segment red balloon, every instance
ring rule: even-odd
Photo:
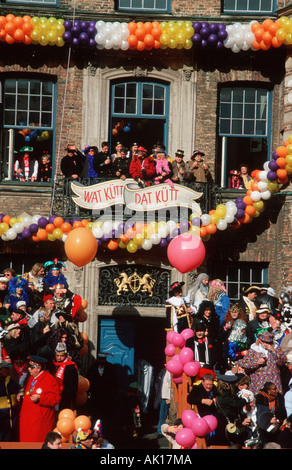
[[[205,247],[201,239],[187,232],[177,236],[170,242],[168,246],[167,253],[168,259],[171,265],[177,269],[182,273],[187,273],[200,266],[204,260],[206,252],[205,251]]]

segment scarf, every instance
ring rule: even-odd
[[[275,412],[276,402],[276,398],[270,395],[267,392],[261,391],[258,392],[267,399],[269,403],[269,409],[271,412]]]
[[[55,366],[57,367],[57,371],[56,372],[55,377],[59,385],[61,392],[63,389],[63,384],[64,374],[66,366],[74,364],[73,365],[75,366],[76,370],[77,368],[76,364],[67,357],[65,360],[60,363],[58,362],[53,361]]]

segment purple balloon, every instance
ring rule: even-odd
[[[228,34],[226,30],[219,30],[217,34],[217,38],[221,41],[224,41],[228,36]]]
[[[241,210],[245,210],[246,206],[246,202],[245,204],[242,200],[242,202],[240,202],[237,204],[237,208]]]
[[[210,33],[210,29],[209,28],[205,28],[201,27],[203,28],[200,31],[200,35],[202,38],[203,39],[207,39],[209,37]]]
[[[79,25],[73,25],[71,29],[71,33],[73,37],[77,38],[81,32],[81,29]]]
[[[123,234],[125,229],[125,223],[121,223],[118,225],[118,229],[119,233]]]
[[[219,30],[226,30],[226,25],[223,23],[218,23],[218,26]]]
[[[103,243],[101,239],[95,239],[97,240],[97,244],[99,249],[102,248],[102,243]]]
[[[278,166],[278,165],[275,160],[271,160],[268,164],[269,169],[272,171],[277,171],[279,167]]]
[[[277,173],[273,171],[269,171],[267,174],[267,179],[271,181],[273,181],[277,179]]]
[[[78,47],[79,45],[79,38],[77,37],[73,37],[72,42],[73,46]]]
[[[202,28],[209,28],[209,23],[207,22],[202,22],[201,24]]]
[[[72,37],[72,35],[70,31],[65,31],[63,35],[63,40],[67,43],[71,43]]]
[[[165,248],[168,247],[168,242],[166,238],[162,238],[159,244],[159,245],[161,248]]]
[[[40,217],[38,221],[38,224],[40,228],[45,228],[48,223],[48,222],[47,218],[43,217]]]
[[[29,227],[29,229],[31,233],[35,233],[37,232],[39,227],[38,228],[38,224],[31,224]]]
[[[210,23],[210,25],[209,25],[211,33],[217,34],[219,30],[218,24],[216,23]]]
[[[237,205],[242,202],[243,202],[243,198],[242,197],[238,197],[237,199],[236,197],[236,205]]]
[[[21,232],[22,237],[26,239],[31,237],[31,233],[29,229],[27,228],[25,228],[22,232],[22,234]]]
[[[69,31],[71,29],[72,25],[72,24],[71,20],[65,20],[63,24],[63,27],[64,25],[66,31]]]
[[[134,222],[130,221],[127,221],[124,226],[124,229],[126,233],[127,231],[128,230],[134,227],[135,223],[134,225]]]
[[[88,44],[90,48],[95,48],[97,44],[95,40],[96,39],[90,38],[89,37],[89,42]]]
[[[202,39],[199,33],[195,33],[192,37],[192,40],[195,45],[201,45]]]
[[[207,49],[208,48],[208,44],[206,39],[202,39],[201,46],[202,49]]]
[[[80,26],[80,27],[82,31],[87,31],[89,25],[87,21],[81,21]]]
[[[23,236],[21,234],[17,234],[17,240],[21,241],[22,239],[23,241]]]
[[[210,34],[207,40],[209,46],[214,47],[216,46],[218,41],[217,36],[216,34]]]
[[[236,217],[240,219],[240,218],[244,217],[245,213],[244,210],[240,209],[238,209],[236,216]]]
[[[109,242],[111,238],[111,234],[105,234],[101,237],[101,241],[104,243],[105,243]]]
[[[195,226],[200,227],[202,223],[201,219],[198,217],[194,217],[191,222],[193,226]]]
[[[203,25],[199,22],[194,22],[193,25],[193,27],[195,31],[195,33],[198,33],[200,30],[202,26]]]
[[[73,26],[77,26],[80,27],[80,21],[78,20],[74,20]]]
[[[279,157],[276,151],[275,150],[272,154],[272,158],[275,160],[277,160]]]
[[[53,215],[49,217],[49,223],[52,223],[53,225],[54,221],[55,217],[56,219],[56,215]]]
[[[76,222],[78,222],[82,220],[79,218],[74,218],[72,221],[72,225]]]
[[[91,27],[95,27],[96,23],[96,21],[92,20],[89,21],[89,26]]]
[[[176,228],[172,231],[171,236],[173,238],[174,238],[179,235],[180,235],[180,229],[178,228]]]
[[[95,26],[89,26],[87,30],[87,33],[90,38],[94,38],[97,32],[97,28],[96,30]]]
[[[182,221],[180,224],[180,229],[181,233],[187,232],[189,228],[189,222],[187,221]]]
[[[89,37],[87,33],[86,32],[82,32],[79,37],[79,40],[80,44],[84,45],[88,44],[89,40]]]
[[[223,42],[222,42],[219,40],[218,39],[216,46],[216,50],[221,50],[225,47]]]

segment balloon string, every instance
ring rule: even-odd
[[[60,151],[62,136],[63,126],[64,122],[65,108],[67,96],[68,82],[70,66],[72,47],[70,43],[68,50],[68,54],[66,70],[65,88],[64,93],[63,103],[61,117],[61,121],[59,137],[58,148],[57,153],[57,157],[55,160],[55,170],[53,187],[51,201],[50,211],[50,215],[52,215],[54,199],[55,192],[56,186],[57,173],[56,170],[58,166],[58,164],[60,160]],[[73,7],[72,21],[74,23],[76,12],[76,0],[74,0]]]

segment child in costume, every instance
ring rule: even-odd
[[[44,267],[47,273],[44,278],[44,284],[46,288],[50,291],[54,290],[55,286],[59,284],[64,286],[64,288],[68,288],[68,284],[66,278],[62,272],[61,274],[61,269],[62,267],[66,268],[65,263],[61,262],[56,259],[53,260],[55,261],[49,261],[44,264]]]

